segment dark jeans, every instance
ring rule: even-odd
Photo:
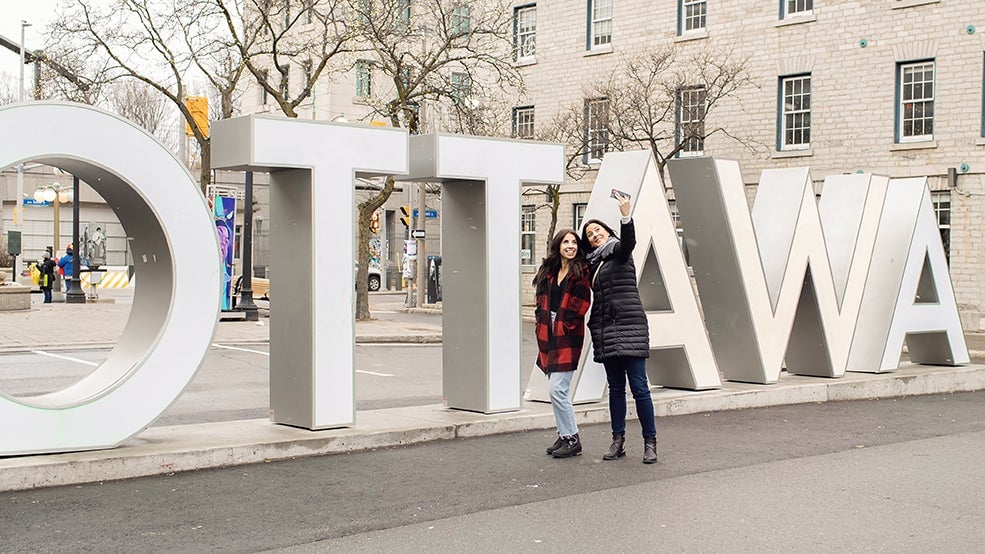
[[[43,299],[44,297],[43,303],[52,303],[52,287],[42,287],[41,289],[43,293]]]
[[[603,363],[606,372],[609,390],[609,403],[612,433],[625,433],[627,408],[626,401],[626,383],[628,379],[632,394],[635,401],[637,414],[642,427],[642,434],[644,438],[652,438],[656,436],[654,409],[646,374],[646,359],[637,357],[617,357],[606,359]]]

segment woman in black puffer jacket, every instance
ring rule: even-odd
[[[630,216],[630,201],[626,195],[616,193],[621,215],[621,241],[604,222],[593,219],[584,224],[582,238],[588,252],[587,259],[591,265],[590,275],[593,297],[588,326],[591,333],[595,361],[603,364],[606,371],[609,390],[609,405],[613,441],[603,460],[613,460],[625,455],[626,395],[626,383],[628,379],[642,429],[644,448],[643,463],[657,463],[656,434],[653,405],[646,373],[646,360],[649,356],[649,333],[645,310],[640,299],[632,253],[636,243],[635,228]]]

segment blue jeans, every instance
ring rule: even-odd
[[[52,291],[51,287],[47,287],[45,288],[41,288],[41,289],[43,293],[43,303],[51,303],[52,301]]]
[[[654,409],[646,374],[646,359],[637,357],[617,357],[604,360],[603,364],[606,372],[609,390],[609,404],[612,433],[625,433],[627,408],[626,401],[626,383],[628,378],[631,392],[635,401],[637,414],[642,427],[642,434],[644,438],[656,438],[656,432],[654,416]]]
[[[567,437],[579,433],[572,404],[569,395],[570,383],[574,372],[570,371],[563,372],[553,372],[549,374],[549,392],[557,426],[559,436]]]

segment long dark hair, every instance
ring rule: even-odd
[[[581,247],[584,249],[586,254],[594,250],[586,235],[587,227],[591,224],[597,224],[607,230],[610,236],[619,239],[618,235],[604,222],[598,219],[591,219],[583,223],[582,228],[582,234],[580,238]]]
[[[561,267],[562,259],[560,251],[561,243],[568,234],[572,235],[578,243],[577,255],[569,263],[569,275],[579,278],[586,274],[585,253],[577,233],[574,229],[563,229],[556,233],[549,246],[548,254],[543,260],[532,282],[535,288],[539,289],[542,284],[546,283],[549,275],[556,275]]]

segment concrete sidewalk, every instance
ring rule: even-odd
[[[521,431],[554,429],[554,418],[549,403],[523,402],[520,411],[489,415],[448,409],[441,405],[358,411],[354,427],[314,432],[273,424],[264,419],[148,428],[118,448],[102,451],[0,458],[0,491],[16,490],[136,477],[420,443],[429,441]],[[779,382],[770,386],[727,382],[718,390],[697,392],[655,388],[653,393],[657,416],[804,403],[851,400],[968,391],[985,389],[985,363],[954,368],[908,365],[893,373],[879,374],[851,373],[837,380],[783,374]],[[127,303],[99,304],[36,304],[31,311],[0,313],[0,352],[20,352],[40,349],[113,347],[131,309]],[[440,318],[432,323],[409,322],[395,315],[398,310],[380,310],[374,321],[356,323],[357,342],[441,342]],[[269,319],[261,318],[260,322],[220,321],[214,341],[221,343],[260,343],[269,341]],[[607,404],[603,402],[575,406],[580,424],[608,422]],[[974,358],[985,358],[985,335],[969,334],[967,339]]]
[[[553,429],[555,424],[550,404],[524,401],[521,411],[488,415],[448,409],[438,404],[357,412],[355,427],[334,430],[310,431],[273,424],[263,419],[149,428],[114,450],[0,458],[0,491],[7,491],[120,479],[340,453],[502,433]],[[785,375],[774,385],[754,385],[728,382],[719,390],[697,392],[663,389],[652,391],[657,416],[664,416],[789,404],[858,400],[924,394],[947,393],[985,389],[985,365],[977,364],[956,368],[908,365],[888,375],[851,373],[838,380]],[[578,421],[582,425],[609,421],[606,402],[575,406]],[[630,401],[630,418],[635,418]]]

